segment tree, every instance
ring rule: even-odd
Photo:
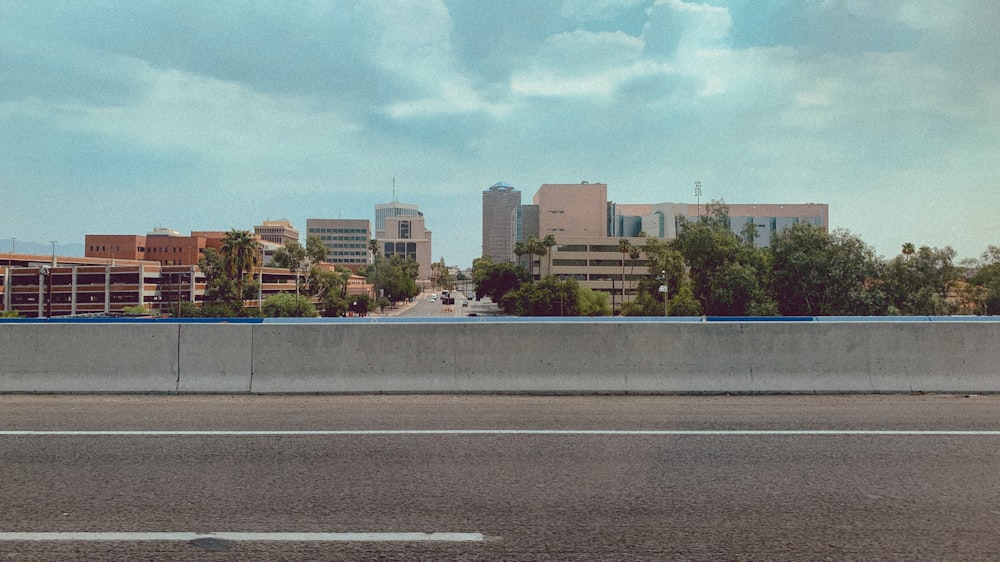
[[[621,266],[621,299],[620,304],[623,306],[626,300],[625,279],[625,274],[626,256],[633,247],[630,241],[625,238],[621,238],[618,242],[618,247],[619,251],[622,255]]]
[[[596,291],[579,285],[577,291],[578,309],[579,316],[610,316],[612,313],[609,296],[605,293]]]
[[[272,259],[274,266],[292,271],[299,271],[307,261],[307,255],[306,251],[299,242],[293,241],[286,241],[283,246],[273,252]]]
[[[240,309],[245,297],[244,293],[245,277],[252,277],[257,267],[261,266],[261,246],[249,231],[243,230],[238,230],[234,228],[222,239],[221,252],[224,258],[224,272],[236,283]]]
[[[476,298],[489,297],[493,302],[499,304],[506,293],[519,289],[521,285],[530,282],[531,276],[524,267],[507,262],[495,264],[488,255],[474,260],[473,265],[473,279],[476,286]]]
[[[550,275],[539,281],[524,283],[516,290],[510,291],[503,296],[499,303],[504,312],[518,316],[578,316],[580,312],[579,301],[578,283],[572,279],[561,281]]]
[[[378,266],[380,254],[380,249],[378,239],[369,239],[368,250],[372,257],[372,266],[374,273],[374,277],[369,279],[373,286],[376,295],[379,295],[382,288],[380,283],[380,279],[378,273]]]
[[[821,227],[805,223],[800,223],[773,235],[770,246],[773,259],[773,280],[775,295],[780,313],[787,316],[817,316],[885,313],[884,297],[879,279],[882,266],[873,249],[844,229],[830,234]]]
[[[971,283],[985,290],[985,293],[980,293],[981,311],[982,314],[996,314],[1000,313],[1000,261],[994,261],[982,266],[970,280]]]
[[[216,317],[221,316],[225,317],[236,316],[238,309],[234,303],[242,304],[236,292],[236,285],[226,271],[225,257],[219,252],[211,248],[207,248],[199,259],[199,267],[206,279],[206,285],[204,298],[206,307],[213,304],[218,304],[229,312],[221,315],[216,313],[214,308],[203,309],[203,315],[210,317]],[[217,312],[226,312],[222,309]]]
[[[287,269],[295,276],[295,294],[299,295],[299,274],[305,265],[309,263],[306,250],[297,241],[286,241],[284,246],[275,251],[272,258],[275,266]]]
[[[534,264],[534,257],[539,255],[539,257],[548,255],[551,247],[557,245],[554,236],[548,235],[542,242],[533,236],[529,235],[525,241],[519,241],[515,243],[513,251],[519,258],[524,255],[528,255],[530,260],[529,274],[535,279]],[[538,277],[541,277],[541,266],[539,263],[539,272]],[[551,270],[551,262],[549,266]]]
[[[266,317],[315,317],[318,315],[314,306],[308,299],[298,299],[296,295],[282,292],[270,295],[263,301],[262,308],[262,314]]]
[[[671,242],[671,247],[682,256],[690,274],[692,293],[707,315],[749,315],[776,311],[771,294],[770,271],[770,260],[765,249],[755,248],[756,226],[751,223],[744,227],[744,237],[739,237],[731,231],[727,207],[724,202],[714,201],[708,205],[708,214],[692,222],[681,217],[681,228],[676,239]]]
[[[948,299],[954,283],[960,279],[960,272],[952,263],[956,252],[949,247],[939,249],[922,246],[914,254],[898,256],[886,264],[883,279],[883,287],[888,299],[890,314],[915,315],[947,315],[957,312],[957,304]]]
[[[671,315],[675,315],[674,298],[682,288],[687,287],[689,295],[691,282],[687,274],[687,268],[684,258],[672,245],[654,238],[646,238],[643,250],[647,258],[648,276],[638,280],[634,300],[622,305],[621,310],[622,315],[631,316],[663,316],[665,311],[664,297],[670,300],[669,308]],[[660,292],[661,285],[667,287],[667,292]],[[699,305],[697,316],[701,314]]]
[[[548,234],[539,243],[540,246],[548,260],[546,274],[551,274],[552,265],[551,260],[551,248],[557,246],[557,242],[553,234]]]
[[[312,264],[318,264],[325,261],[328,254],[329,250],[318,235],[309,235],[307,238],[305,250],[306,256]]]

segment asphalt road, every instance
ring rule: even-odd
[[[20,396],[0,396],[0,560],[876,560],[1000,560],[1000,396],[552,397],[492,396]]]

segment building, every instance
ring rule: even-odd
[[[583,286],[609,294],[616,309],[622,304],[624,283],[624,301],[633,299],[637,279],[650,276],[645,256],[633,261],[618,249],[618,240],[625,237],[636,247],[643,248],[650,238],[668,240],[676,238],[684,220],[695,220],[706,211],[704,206],[680,203],[620,204],[607,201],[607,184],[582,182],[578,184],[543,184],[533,198],[533,205],[521,206],[522,241],[530,235],[542,240],[549,235],[555,236],[557,245],[549,249],[549,256],[523,256],[523,264],[539,278],[551,274],[561,279],[575,279]],[[730,229],[737,235],[743,235],[747,224],[754,224],[757,231],[755,246],[767,247],[775,233],[796,223],[804,222],[829,229],[828,204],[728,204]]]
[[[175,230],[167,228],[157,228],[145,235],[126,235],[86,234],[85,239],[85,257],[101,259],[113,265],[120,260],[151,261],[166,265],[197,265],[206,247],[219,250],[227,233],[220,231],[193,231],[190,236],[184,236]]]
[[[372,238],[371,223],[368,219],[307,219],[307,236],[317,236],[328,249],[326,262],[347,267],[354,271],[371,264],[371,256],[369,250],[369,242]]]
[[[389,203],[375,205],[375,229],[376,233],[385,229],[385,220],[388,218],[403,217],[422,217],[423,215],[416,204],[404,203],[394,201]]]
[[[551,234],[557,238],[564,237],[588,237],[605,236],[609,234],[608,221],[607,184],[582,182],[578,184],[542,184],[533,198],[533,204],[538,206],[538,237],[543,238]]]
[[[405,259],[414,261],[419,264],[418,279],[431,279],[432,247],[432,232],[426,229],[423,216],[406,216],[384,217],[384,229],[376,231],[376,236],[382,253],[385,257],[400,256]]]
[[[801,222],[829,229],[829,210],[827,204],[808,203],[804,204],[727,204],[730,228],[733,233],[743,236],[747,223],[753,223],[757,231],[755,247],[769,247],[772,236],[785,228]],[[608,211],[613,214],[611,235],[618,237],[638,236],[642,233],[648,236],[667,239],[676,238],[683,217],[689,220],[696,220],[707,211],[703,207],[696,205],[673,203],[643,204],[619,204],[611,203]]]
[[[284,246],[283,245],[289,242],[299,242],[300,234],[298,230],[294,228],[287,219],[279,219],[275,220],[264,220],[263,224],[254,226],[254,233],[259,240]]]
[[[515,242],[522,237],[520,222],[521,191],[504,182],[498,182],[483,191],[482,222],[482,255],[490,257],[495,263],[514,262],[514,257],[513,251]]]
[[[104,258],[57,257],[11,253],[0,258],[0,312],[15,311],[22,317],[54,317],[122,314],[127,307],[143,306],[154,315],[180,302],[189,302],[199,307],[204,300],[206,279],[196,265],[164,265],[154,261],[118,260],[114,263]],[[256,275],[262,280],[260,292],[262,297],[281,292],[294,292],[295,276],[285,268],[258,268]],[[247,301],[246,306],[257,306],[260,301]]]

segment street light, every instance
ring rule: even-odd
[[[701,183],[700,180],[696,180],[695,185],[695,193],[697,200],[697,205],[698,215],[700,219],[700,198],[702,195]]]
[[[664,302],[664,315],[665,317],[669,316],[669,309],[668,290],[667,279],[665,270],[661,270],[661,277],[662,283],[659,287],[659,292],[663,294]]]

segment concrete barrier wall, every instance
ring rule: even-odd
[[[26,324],[12,323],[0,325],[0,392],[176,392],[178,376],[178,325],[141,325],[119,324],[85,325],[61,324]]]
[[[701,323],[583,322],[351,323],[73,325],[69,324],[0,324],[0,392],[170,392],[213,393],[420,392],[630,393],[1000,392],[1000,322],[711,322]]]

